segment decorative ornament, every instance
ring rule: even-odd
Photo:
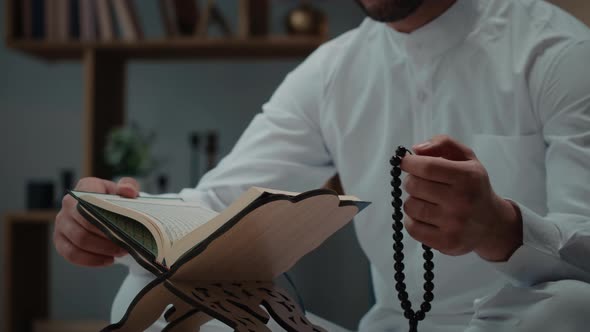
[[[286,23],[287,32],[292,35],[325,35],[327,31],[326,15],[318,9],[314,7],[307,1],[302,1],[299,6],[289,11],[286,17],[285,23]]]

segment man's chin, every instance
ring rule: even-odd
[[[376,21],[387,23],[403,20],[413,14],[423,4],[424,0],[355,0],[370,19],[371,18]]]

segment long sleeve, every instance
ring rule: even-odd
[[[590,42],[577,42],[562,48],[556,55],[549,52],[541,57],[532,70],[530,82],[531,98],[535,102],[546,145],[545,156],[547,207],[547,215],[540,215],[516,201],[521,211],[523,224],[523,244],[507,262],[495,264],[499,270],[505,273],[518,284],[529,285],[559,279],[576,279],[590,282],[590,209],[590,76],[587,69],[590,56]]]
[[[222,210],[250,186],[259,186],[292,191],[301,191],[319,187],[324,182],[335,172],[330,155],[326,148],[320,131],[319,114],[323,92],[323,60],[325,56],[325,48],[320,48],[302,64],[287,76],[268,102],[263,107],[263,112],[256,115],[231,152],[220,162],[216,168],[206,174],[195,189],[185,189],[179,194],[186,199],[195,199],[203,202],[215,210]]]

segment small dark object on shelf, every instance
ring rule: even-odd
[[[157,178],[157,189],[159,194],[163,194],[167,192],[168,184],[168,177],[164,174],[160,174]]]
[[[46,180],[32,180],[27,183],[27,209],[31,210],[44,209],[53,209],[54,197],[54,185],[52,181]]]
[[[264,36],[269,34],[269,21],[270,7],[269,0],[249,0],[248,3],[249,7],[248,11],[250,16],[249,23],[249,32],[248,30],[250,36]]]
[[[198,25],[200,13],[199,8],[195,0],[159,0],[160,12],[167,36],[171,37],[180,36],[191,36],[196,32]]]
[[[189,167],[190,177],[190,186],[196,186],[201,176],[200,150],[199,151],[201,140],[199,132],[192,132],[189,137],[190,151],[190,163]]]
[[[63,196],[67,194],[67,191],[74,188],[74,171],[70,169],[63,169],[60,173],[62,189],[61,194]]]
[[[212,131],[207,134],[207,140],[205,148],[206,153],[207,157],[207,171],[208,171],[214,168],[216,164],[216,158],[218,151],[218,134],[216,131]]]

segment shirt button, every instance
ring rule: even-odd
[[[422,102],[426,101],[427,97],[428,97],[426,92],[423,90],[419,90],[417,96],[418,100],[421,102]]]

